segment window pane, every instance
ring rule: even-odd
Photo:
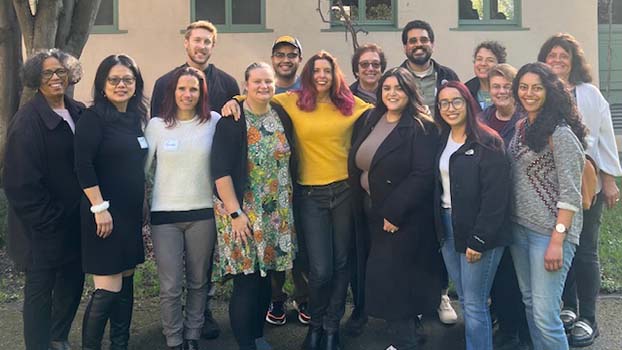
[[[101,0],[100,6],[95,21],[94,25],[114,25],[114,5],[113,0]]]
[[[514,20],[514,0],[490,0],[490,13],[491,19],[496,20]]]
[[[261,24],[261,0],[232,0],[232,24]]]
[[[346,14],[349,14],[352,20],[358,20],[358,6],[359,0],[343,0],[342,3],[343,3]],[[337,0],[333,0],[331,8],[331,17],[333,21],[342,20],[341,18]]]
[[[392,15],[392,8],[391,0],[366,0],[366,19],[369,20],[386,20],[384,21],[392,20],[393,16]]]
[[[482,19],[483,15],[483,4],[481,0],[477,1],[465,0],[459,0],[459,19],[468,19],[477,20]]]
[[[225,0],[196,0],[195,5],[195,20],[208,20],[215,24],[225,24],[226,20],[225,9]]]
[[[609,24],[609,3],[612,2],[612,24],[622,24],[622,2],[618,0],[598,0],[598,20],[599,24]]]
[[[469,20],[505,20],[514,21],[515,1],[521,1],[519,0],[459,0],[459,18]],[[488,4],[489,8],[490,18],[485,18],[484,7]]]

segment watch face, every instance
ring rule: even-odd
[[[231,212],[230,217],[234,219],[238,217],[239,215],[238,211],[232,213]]]
[[[558,232],[562,233],[566,233],[566,229],[565,225],[564,225],[560,223],[555,226],[555,230]]]

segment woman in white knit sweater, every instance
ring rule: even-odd
[[[203,323],[205,303],[207,296],[208,273],[216,237],[213,211],[212,180],[209,169],[211,146],[216,124],[221,116],[209,110],[207,99],[207,89],[204,73],[191,67],[182,67],[176,71],[165,96],[161,115],[150,120],[145,132],[149,148],[145,171],[149,171],[155,158],[156,161],[153,194],[151,205],[151,229],[160,285],[160,302],[163,331],[169,349],[197,349]],[[184,313],[181,300],[184,272],[187,292]]]

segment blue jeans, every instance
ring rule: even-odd
[[[350,188],[346,181],[341,181],[323,186],[301,186],[298,196],[300,212],[300,228],[302,229],[308,256],[309,272],[309,311],[311,318],[311,325],[316,328],[323,327],[326,331],[335,332],[339,330],[339,324],[345,310],[345,301],[349,279],[348,258],[353,229],[351,194]]]
[[[451,214],[451,209],[442,209],[442,216],[445,229],[445,239],[441,249],[443,257],[450,279],[454,282],[464,316],[465,324],[466,350],[492,350],[492,326],[488,304],[488,299],[497,268],[503,253],[504,247],[497,247],[483,252],[480,260],[474,263],[467,262],[465,253],[456,253]]]
[[[511,250],[519,284],[523,297],[528,325],[535,350],[567,350],[569,347],[560,316],[561,298],[565,280],[575,252],[576,246],[566,240],[563,244],[563,265],[560,270],[551,272],[546,270],[544,266],[544,256],[550,240],[550,236],[540,234],[518,224],[512,224],[513,243]]]

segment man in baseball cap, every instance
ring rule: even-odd
[[[271,59],[273,67],[275,71],[276,79],[276,93],[281,93],[289,90],[300,89],[300,81],[297,75],[297,71],[302,60],[302,46],[297,38],[287,35],[277,37],[272,47],[272,52]]]

